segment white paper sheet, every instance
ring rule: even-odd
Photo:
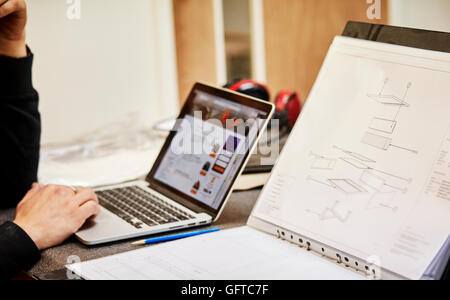
[[[255,209],[254,216],[364,260],[377,261],[381,267],[407,278],[419,279],[450,234],[450,54],[346,38],[336,37],[305,108]]]
[[[289,243],[278,239],[249,227],[241,227],[215,233],[158,245],[150,246],[146,248],[100,259],[68,266],[68,269],[85,279],[96,280],[129,280],[133,279],[140,280],[149,279],[166,280],[265,280],[324,279],[355,280],[366,279],[360,275],[326,260]]]
[[[441,249],[438,254],[430,265],[425,272],[421,280],[441,280],[444,275],[450,259],[450,237],[449,237],[442,248]]]

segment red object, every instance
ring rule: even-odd
[[[270,92],[267,86],[265,85],[250,79],[246,79],[244,80],[240,80],[233,83],[227,84],[225,87],[233,91],[245,94],[262,100],[269,101],[270,101]]]
[[[300,99],[298,95],[295,91],[289,90],[282,90],[277,96],[275,102],[277,112],[276,114],[276,118],[280,119],[281,125],[287,125],[291,129],[293,128],[300,114],[302,109],[302,105]]]
[[[258,86],[268,90],[267,86],[250,79],[245,79],[247,80],[242,80],[235,83],[229,87],[229,89],[234,91],[238,91],[242,89],[246,89],[246,86]]]
[[[225,125],[227,121],[228,120],[230,119],[232,114],[230,113],[232,112],[224,112],[222,115],[222,119],[221,121],[223,125]]]
[[[220,174],[224,174],[225,173],[225,169],[219,166],[215,165],[213,168],[213,170]]]

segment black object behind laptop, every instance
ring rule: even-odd
[[[450,33],[425,30],[376,24],[350,21],[346,26],[342,36],[373,41],[378,42],[403,46],[450,53]]]

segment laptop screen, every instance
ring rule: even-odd
[[[164,188],[166,190],[191,201],[211,212],[217,212],[227,197],[233,184],[240,172],[247,157],[268,117],[272,114],[272,105],[257,101],[226,91],[197,84],[194,88],[178,120],[148,178],[150,182]]]

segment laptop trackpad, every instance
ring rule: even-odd
[[[107,210],[101,207],[99,215],[95,219],[91,219],[87,221],[76,235],[84,241],[89,242],[113,238],[122,235],[127,235],[133,232],[138,230]]]

